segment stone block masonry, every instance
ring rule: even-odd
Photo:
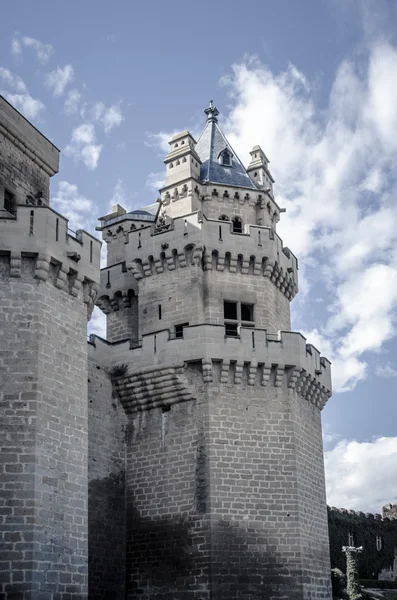
[[[88,463],[89,473],[88,496],[88,516],[89,584],[89,600],[125,600],[126,525],[125,496],[125,458],[126,416],[111,382],[109,375],[91,356],[88,365]]]
[[[0,428],[2,470],[0,479],[1,513],[1,599],[46,600],[74,598],[80,600],[87,598],[88,569],[88,509],[87,502],[88,460],[87,365],[87,354],[85,334],[87,309],[82,298],[77,298],[54,286],[52,276],[45,282],[34,278],[36,259],[27,257],[22,260],[20,278],[10,278],[10,260],[6,257],[1,257],[0,312]]]
[[[275,386],[274,373],[265,392],[259,380],[255,385],[248,385],[249,369],[242,369],[240,382],[237,386],[230,370],[226,376],[219,365],[213,364],[213,381],[205,383],[201,363],[189,363],[183,376],[196,396],[180,404],[159,407],[134,414],[130,419],[127,453],[127,546],[128,598],[132,600],[138,594],[143,600],[188,598],[226,600],[233,598],[302,600],[330,598],[329,558],[320,421],[320,410],[287,385],[284,376],[280,386]]]

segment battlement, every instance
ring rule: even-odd
[[[284,247],[281,239],[272,228],[255,225],[246,225],[243,233],[235,233],[231,222],[208,219],[199,212],[173,219],[163,229],[157,229],[153,226],[121,233],[126,241],[125,254],[127,266],[137,280],[154,275],[195,264],[201,265],[204,270],[228,271],[267,277],[291,300],[298,291],[297,278],[298,263],[296,258],[288,248]]]
[[[59,150],[39,131],[2,96],[0,96],[0,134],[3,134],[12,144],[18,148],[51,177],[58,172],[59,164]]]
[[[113,310],[117,310],[123,306],[129,308],[131,295],[135,295],[138,290],[138,284],[135,278],[127,268],[125,262],[121,262],[111,266],[101,269],[100,278],[100,285],[98,293],[97,305],[105,314],[109,314]]]
[[[201,362],[204,381],[210,382],[216,379],[216,372],[220,374],[219,383],[240,383],[246,378],[248,385],[273,385],[280,388],[285,383],[315,405],[322,409],[331,394],[330,363],[312,345],[306,344],[306,339],[299,333],[281,332],[277,335],[270,335],[264,330],[241,328],[240,337],[225,337],[224,326],[202,324],[183,328],[183,338],[175,338],[168,329],[144,336],[140,346],[132,348],[129,339],[112,345],[97,337],[92,338],[91,350],[99,364],[107,365],[128,364],[133,366],[120,388],[127,395],[133,392],[131,382],[140,377],[142,372],[154,374],[166,368],[178,367],[195,362]]]
[[[72,295],[79,296],[81,289],[86,302],[92,309],[98,287],[98,282],[101,242],[83,230],[71,231],[68,227],[68,220],[47,206],[24,206],[18,206],[15,218],[0,220],[0,253],[10,257],[9,277],[20,277],[23,257],[35,257],[34,276],[38,279],[46,281],[50,271],[50,267],[55,267],[54,284],[60,289],[68,289]],[[89,283],[89,290],[84,289],[83,283]]]
[[[330,516],[341,517],[339,516],[346,517],[350,517],[359,519],[380,520],[382,519],[382,515],[378,513],[365,513],[361,511],[355,511],[351,509],[332,507],[328,506],[328,512]]]

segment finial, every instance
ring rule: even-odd
[[[217,108],[213,105],[213,101],[211,98],[209,105],[209,107],[204,110],[204,111],[207,116],[207,121],[212,121],[217,122],[217,118],[216,118],[219,114],[219,112]]]

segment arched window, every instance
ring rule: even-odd
[[[233,233],[242,233],[243,231],[243,227],[242,220],[238,217],[234,217],[232,220]]]
[[[224,221],[228,221],[230,220],[228,216],[224,214],[218,217],[220,218],[218,220]]]

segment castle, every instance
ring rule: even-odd
[[[162,599],[227,600],[237,599],[312,600],[331,599],[329,550],[320,413],[331,393],[330,363],[298,333],[290,332],[290,302],[297,292],[297,260],[275,231],[282,210],[275,200],[268,158],[258,145],[253,148],[248,169],[243,166],[218,126],[218,111],[210,102],[204,131],[197,142],[187,130],[173,137],[165,160],[166,180],[157,204],[129,212],[117,205],[112,213],[100,218],[99,229],[107,246],[107,267],[99,269],[100,242],[84,231],[70,232],[67,220],[50,207],[49,180],[57,171],[59,150],[0,97],[0,411],[2,527],[0,570],[0,600]],[[107,315],[107,340],[92,335],[87,344],[86,325],[95,303]]]

